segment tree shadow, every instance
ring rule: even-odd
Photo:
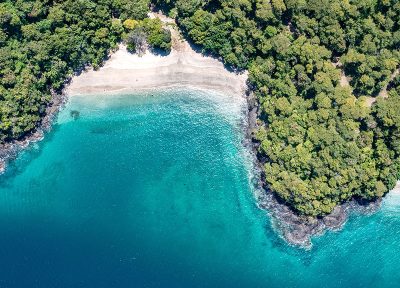
[[[170,55],[171,54],[171,50],[165,50],[158,48],[150,48],[149,51],[153,54],[157,56],[166,57]]]
[[[191,49],[197,53],[202,54],[203,56],[212,58],[216,60],[217,60],[223,64],[225,69],[232,73],[238,74],[238,75],[242,74],[247,70],[245,69],[236,67],[233,65],[227,64],[221,56],[217,55],[217,53],[205,49],[200,45],[193,42],[189,36],[187,31],[180,25],[179,21],[178,20],[177,24],[184,41],[186,41],[189,45]]]

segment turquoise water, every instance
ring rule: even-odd
[[[74,97],[61,113],[55,127],[42,142],[34,145],[11,164],[6,174],[0,176],[0,287],[399,287],[400,280],[400,196],[392,195],[386,200],[381,211],[373,216],[353,216],[341,232],[331,232],[315,240],[313,249],[307,251],[287,246],[273,231],[266,212],[258,209],[255,204],[251,175],[251,158],[241,143],[243,136],[241,127],[243,102],[230,97],[190,90],[173,90],[162,93],[100,97]],[[80,116],[75,120],[70,111],[79,111]]]

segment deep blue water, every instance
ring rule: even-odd
[[[242,144],[243,136],[241,127],[243,103],[226,96],[188,90],[173,90],[162,93],[137,95],[72,98],[60,115],[54,128],[45,139],[20,155],[0,178],[0,287],[333,287],[400,287],[400,196],[390,195],[381,211],[373,216],[351,218],[342,231],[329,233],[314,240],[314,247],[310,251],[289,247],[274,233],[266,212],[257,208],[253,194],[251,158]],[[75,121],[71,114],[75,109],[81,115]]]

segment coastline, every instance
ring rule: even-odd
[[[18,153],[25,149],[31,144],[40,141],[44,138],[44,134],[52,128],[53,122],[57,115],[60,110],[65,104],[68,98],[65,93],[57,94],[52,92],[52,98],[50,102],[46,108],[44,115],[34,131],[33,131],[27,135],[22,139],[9,142],[0,145],[0,175],[6,171],[7,165],[8,162],[14,159],[18,156]]]
[[[181,43],[173,48],[170,54],[163,56],[153,54],[148,52],[141,57],[130,53],[126,50],[126,46],[120,45],[119,50],[112,54],[109,60],[105,62],[105,65],[96,71],[91,69],[82,73],[81,75],[73,77],[70,84],[66,89],[66,94],[71,97],[79,95],[92,96],[102,94],[112,95],[113,94],[130,93],[145,90],[150,90],[163,88],[191,86],[200,89],[209,90],[241,96],[245,94],[246,89],[247,73],[238,74],[227,70],[219,60],[209,57],[203,55],[194,51],[186,41],[179,40]]]
[[[94,97],[100,95],[126,94],[175,87],[191,87],[202,90],[209,90],[238,97],[244,97],[248,91],[247,80],[247,72],[240,74],[228,71],[220,61],[214,58],[205,56],[197,52],[185,41],[181,37],[176,29],[169,27],[172,33],[173,45],[171,53],[165,56],[153,54],[149,51],[142,57],[129,53],[124,45],[120,45],[119,50],[113,53],[99,70],[89,69],[73,77],[61,95],[54,95],[38,128],[24,139],[0,146],[0,174],[5,171],[7,161],[16,157],[19,152],[31,143],[42,140],[45,132],[49,130],[55,117],[69,97],[80,96]],[[257,157],[257,143],[253,142],[252,133],[257,127],[258,104],[252,93],[247,97],[248,109],[246,117],[249,121],[244,129],[246,137],[244,145],[248,146],[254,155],[254,166],[259,179],[257,185],[260,189],[259,195],[255,195],[255,200],[260,209],[265,210],[269,215],[274,228],[286,242],[292,245],[308,248],[312,245],[311,241],[312,237],[320,235],[329,230],[340,230],[352,213],[369,214],[376,212],[379,208],[382,199],[368,203],[359,203],[354,200],[336,207],[332,213],[321,218],[302,217],[293,212],[288,206],[280,202],[275,196],[265,185],[262,178],[262,160]],[[400,181],[394,191],[400,195]]]
[[[236,73],[228,70],[220,60],[202,54],[194,50],[192,46],[181,35],[174,20],[158,13],[150,12],[148,18],[159,18],[166,28],[170,30],[172,46],[171,52],[166,55],[153,53],[149,50],[142,56],[130,53],[124,44],[120,44],[118,50],[114,52],[101,68],[95,71],[91,68],[77,76],[72,77],[71,82],[66,89],[66,94],[70,97],[77,95],[94,95],[105,94],[109,95],[122,93],[126,94],[142,91],[175,87],[193,87],[197,89],[210,90],[226,94],[238,95],[238,97],[244,96],[248,88],[247,86],[248,72]]]
[[[272,225],[276,232],[290,245],[300,247],[308,250],[312,248],[312,241],[314,237],[321,236],[329,231],[340,231],[344,226],[351,215],[370,215],[378,212],[381,207],[382,201],[382,197],[375,201],[363,203],[353,200],[340,205],[336,206],[332,213],[319,218],[307,217],[300,216],[294,212],[286,205],[280,202],[272,192],[265,188],[264,192],[257,197],[258,206],[262,209],[267,210],[270,216]]]
[[[204,55],[195,51],[188,42],[184,40],[169,18],[155,13],[149,13],[150,18],[159,17],[170,30],[172,37],[172,49],[169,55],[157,55],[149,51],[141,57],[128,52],[125,45],[121,44],[118,50],[112,53],[109,59],[104,62],[102,67],[96,71],[90,68],[66,80],[64,89],[61,94],[52,93],[52,100],[48,105],[43,117],[35,130],[21,139],[0,145],[0,174],[4,173],[8,162],[16,157],[20,151],[26,148],[32,143],[42,140],[46,132],[50,130],[54,119],[59,111],[67,101],[69,97],[80,96],[87,96],[125,94],[177,87],[190,87],[202,90],[210,90],[221,93],[244,97],[247,90],[247,72],[239,74],[234,72],[228,71],[221,61]]]

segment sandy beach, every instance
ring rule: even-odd
[[[225,68],[222,62],[214,58],[205,56],[195,51],[181,36],[176,27],[174,20],[155,13],[149,13],[150,18],[158,17],[171,32],[172,40],[172,52],[166,56],[156,55],[149,51],[141,57],[128,52],[125,45],[120,44],[119,49],[111,55],[101,68],[97,70],[89,69],[78,76],[72,77],[70,84],[66,87],[63,94],[54,96],[51,103],[46,109],[46,114],[37,130],[23,139],[0,146],[0,174],[5,171],[7,161],[17,155],[19,151],[26,147],[31,143],[41,140],[45,131],[49,131],[53,119],[67,98],[79,95],[86,96],[121,94],[130,93],[146,90],[179,87],[188,87],[203,90],[210,90],[231,96],[237,97],[242,100],[247,88],[247,72],[240,74],[229,71]]]
[[[112,54],[110,58],[99,70],[95,71],[91,69],[78,76],[73,77],[71,83],[66,90],[68,96],[81,95],[91,95],[123,93],[127,93],[150,89],[156,89],[168,87],[176,87],[188,86],[200,89],[213,90],[219,92],[233,94],[243,94],[246,88],[247,73],[239,74],[228,71],[220,61],[211,57],[208,57],[194,51],[190,45],[182,39],[177,30],[169,24],[169,28],[172,34],[172,50],[170,54],[166,56],[162,56],[153,54],[149,51],[144,55],[140,57],[127,51],[126,47],[121,44],[116,52]],[[159,16],[166,24],[171,22],[167,18]]]
[[[396,195],[400,195],[400,181],[397,181],[396,185],[389,193],[389,194]]]

